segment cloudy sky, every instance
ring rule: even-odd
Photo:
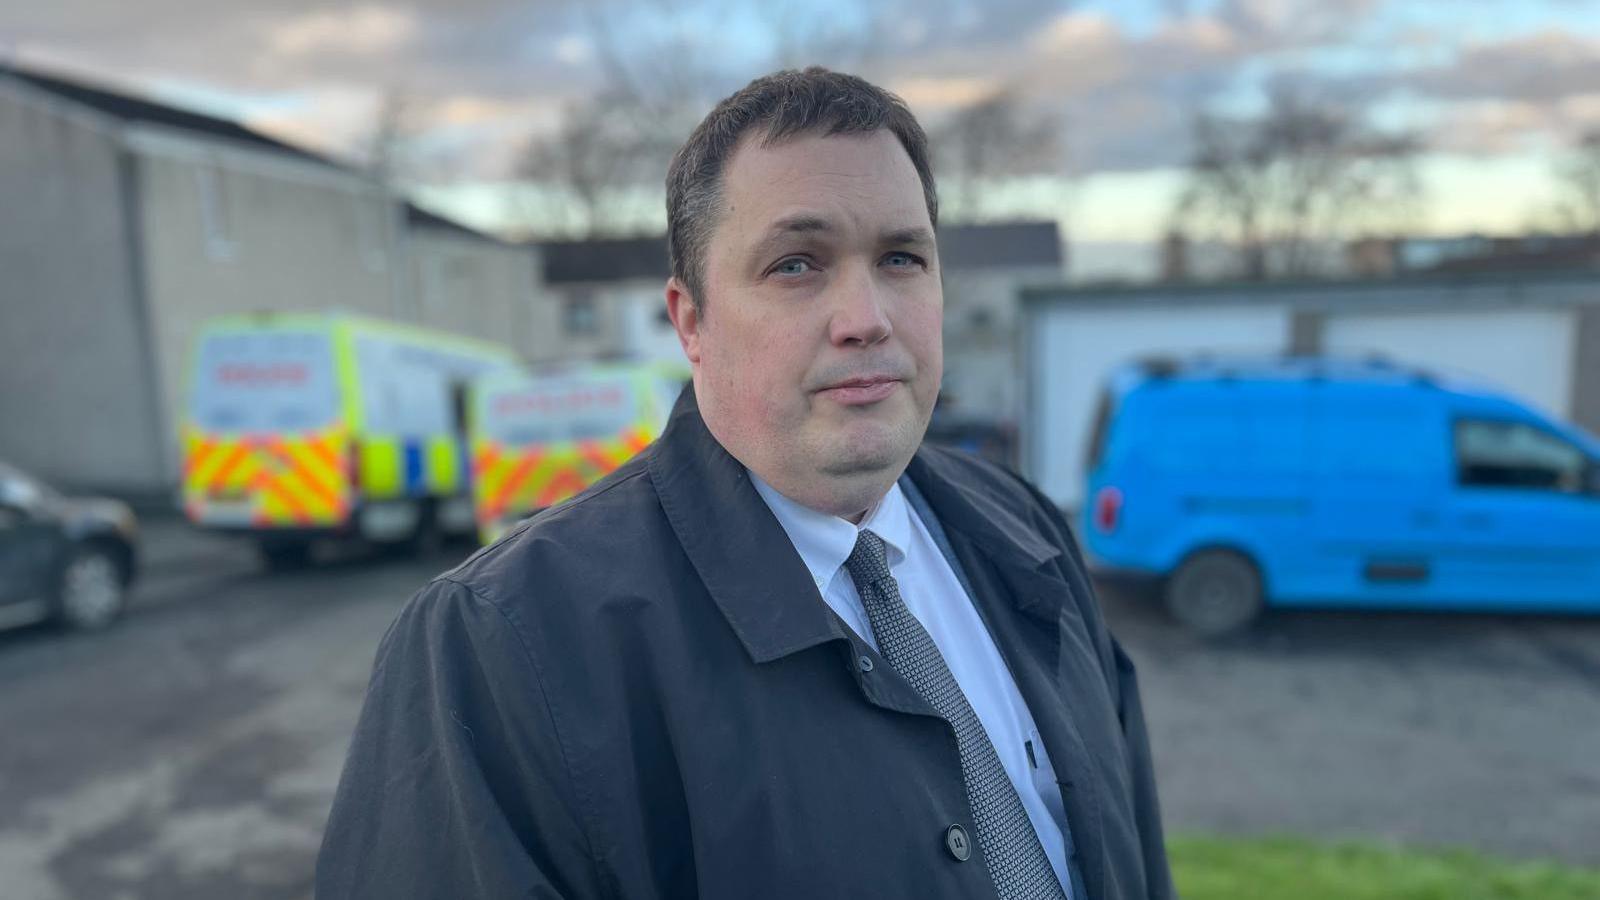
[[[728,90],[780,60],[813,53],[840,60],[900,92],[929,123],[1001,86],[1012,89],[1033,108],[1060,117],[1070,181],[1017,188],[1019,209],[1046,196],[1080,239],[1144,242],[1160,232],[1188,150],[1188,124],[1200,108],[1246,113],[1262,104],[1264,86],[1289,79],[1312,93],[1365,109],[1379,127],[1421,129],[1432,149],[1422,172],[1431,199],[1415,226],[1420,231],[1516,230],[1535,222],[1559,199],[1551,162],[1584,128],[1600,127],[1600,0],[1129,0],[1067,3],[1030,0],[820,0],[744,4],[717,0],[415,0],[337,4],[308,0],[55,0],[49,3],[8,0],[0,10],[0,60],[76,74],[233,118],[333,154],[352,155],[364,143],[385,90],[403,91],[431,185],[426,196],[483,225],[495,225],[504,206],[494,200],[519,146],[604,85],[614,62],[646,84],[674,59]]]

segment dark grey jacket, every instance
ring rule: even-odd
[[[569,504],[548,511],[426,587],[403,609],[381,647],[318,861],[317,896],[375,898],[986,898],[995,894],[978,848],[961,862],[945,846],[950,824],[973,830],[953,732],[887,664],[863,672],[856,659],[877,654],[842,625],[817,594],[803,563],[742,468],[706,430],[689,389],[661,439],[617,473]],[[1145,728],[1132,666],[1106,629],[1067,526],[1053,505],[1017,477],[965,455],[925,446],[906,473],[937,519],[1036,723],[1059,778],[1089,900],[1139,900],[1172,897]]]

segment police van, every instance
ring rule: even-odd
[[[270,567],[301,563],[319,538],[353,536],[384,544],[425,544],[440,535],[474,530],[464,421],[471,383],[486,376],[520,370],[510,348],[405,325],[340,313],[246,315],[219,319],[205,326],[195,345],[181,424],[182,505],[189,520],[202,527],[253,535]]]
[[[492,542],[518,521],[542,509],[562,503],[621,466],[661,434],[677,396],[689,377],[686,367],[668,364],[616,364],[577,367],[534,374],[502,373],[480,380],[474,387],[469,418],[474,510],[482,542]]]
[[[1087,498],[1080,527],[1094,566],[1105,576],[1155,580],[1174,617],[1198,633],[1219,634],[1243,627],[1265,608],[1309,606],[1453,610],[1600,612],[1600,438],[1493,389],[1377,360],[1305,358],[1257,360],[1198,359],[1131,364],[1113,373],[1103,394],[1089,451]]]

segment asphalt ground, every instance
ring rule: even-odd
[[[465,551],[412,561],[354,553],[290,575],[264,574],[247,546],[194,533],[177,521],[155,521],[145,528],[146,572],[127,616],[106,632],[78,636],[41,627],[0,634],[0,895],[9,900],[194,900],[309,897],[316,849],[378,640],[399,607],[425,580]],[[1244,637],[1208,644],[1176,631],[1150,599],[1107,587],[1102,598],[1114,628],[1139,666],[1168,830],[1360,838],[1425,846],[1467,846],[1506,856],[1600,865],[1600,619],[1325,613],[1274,614]]]

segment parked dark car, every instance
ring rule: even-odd
[[[130,508],[118,501],[93,498],[68,498],[15,468],[0,462],[0,628],[51,620],[73,629],[98,629],[112,623],[122,611],[137,569],[137,522]]]

